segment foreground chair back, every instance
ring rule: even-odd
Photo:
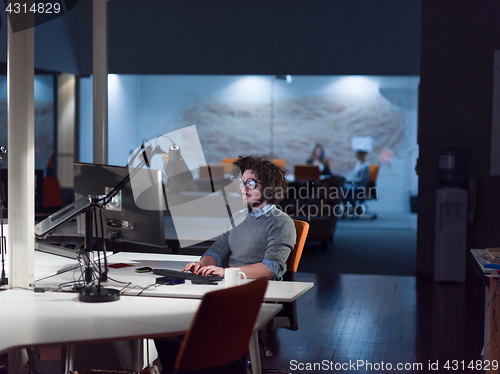
[[[267,285],[267,279],[258,279],[244,285],[208,293],[204,297],[199,309],[187,334],[184,339],[176,362],[175,369],[176,374],[246,374],[246,355],[253,330],[264,296]]]

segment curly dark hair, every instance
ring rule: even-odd
[[[237,178],[239,173],[243,174],[247,170],[251,170],[255,173],[261,184],[263,197],[268,204],[278,204],[285,198],[288,188],[288,182],[286,178],[287,170],[272,163],[267,156],[258,157],[256,156],[239,156],[237,160],[233,163],[234,167],[232,172],[233,178]]]

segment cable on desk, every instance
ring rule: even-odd
[[[61,292],[74,292],[75,290],[74,286],[79,285],[81,285],[83,288],[83,282],[81,281],[69,281],[67,282],[62,283],[58,286],[57,290]],[[66,287],[70,287],[72,288],[68,291],[65,291],[64,288]]]
[[[141,291],[133,296],[142,296],[142,293],[147,290],[153,288],[151,289],[155,289],[160,286],[162,285],[158,284],[149,284],[151,285],[143,286],[139,286],[137,285],[129,288],[130,291],[137,289],[138,289],[140,290]],[[121,293],[124,292],[125,292],[126,289],[125,288],[120,291]]]
[[[107,278],[111,280],[112,280],[112,281],[117,283],[126,284],[128,285],[132,283],[133,282],[128,282],[120,281],[110,277]]]

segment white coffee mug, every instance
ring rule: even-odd
[[[224,283],[226,288],[228,287],[232,287],[237,286],[243,284],[242,279],[242,278],[246,280],[247,278],[246,273],[242,272],[240,268],[226,268],[224,272]]]

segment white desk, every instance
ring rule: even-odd
[[[189,299],[148,298],[124,297],[117,302],[101,303],[80,303],[75,293],[54,292],[38,293],[22,290],[0,291],[0,320],[9,322],[0,324],[0,353],[12,348],[30,346],[113,340],[118,339],[131,339],[182,334],[186,331],[201,301]]]
[[[224,280],[215,285],[192,284],[187,279],[185,284],[175,285],[155,285],[155,281],[159,276],[152,273],[136,273],[135,269],[145,266],[178,270],[182,270],[188,262],[199,260],[199,256],[192,256],[161,254],[141,253],[121,252],[108,257],[108,265],[119,264],[133,265],[121,268],[110,268],[108,275],[110,280],[105,283],[106,287],[120,289],[124,295],[187,298],[200,298],[208,292],[224,288]],[[275,302],[291,302],[315,285],[310,282],[281,282],[269,281],[264,300]],[[49,278],[41,279],[35,277],[35,283],[37,287],[57,288],[62,282],[70,282],[80,277],[80,272],[71,271]],[[54,268],[52,274],[56,274],[57,268]],[[125,284],[131,283],[129,287],[125,288]]]
[[[152,338],[165,336],[182,335],[186,333],[201,302],[195,299],[155,298],[122,297],[119,301],[106,303],[83,303],[78,301],[76,294],[59,292],[36,293],[23,290],[0,291],[0,321],[9,321],[0,324],[0,354],[21,347],[52,345],[58,345]],[[250,346],[251,355],[256,364],[253,372],[260,373],[260,360],[258,356],[256,334],[283,306],[277,304],[262,304],[254,330],[254,337]]]
[[[26,291],[26,300],[19,299],[19,303],[13,302],[3,303],[2,297],[7,297],[13,290],[0,292],[0,318],[11,318],[16,308],[29,309],[28,314],[11,324],[12,330],[7,326],[0,327],[0,336],[10,336],[15,331],[14,327],[24,319],[26,328],[21,329],[24,337],[17,341],[8,342],[6,346],[0,345],[0,351],[13,347],[82,342],[110,341],[120,339],[131,339],[179,334],[185,333],[197,307],[204,293],[224,288],[223,280],[217,285],[194,285],[189,281],[182,285],[168,286],[162,285],[143,291],[131,288],[126,289],[123,293],[131,297],[123,297],[117,302],[97,304],[78,303],[76,294],[48,292],[41,294]],[[109,270],[110,281],[104,286],[121,289],[125,286],[115,281],[132,282],[134,286],[144,287],[153,284],[158,276],[151,273],[136,273],[135,269],[142,266],[147,266],[180,270],[189,262],[199,260],[199,256],[192,256],[123,252],[108,256],[109,264],[129,264],[133,266]],[[80,269],[57,274],[58,270],[76,263],[76,261],[35,251],[35,286],[50,289],[57,289],[61,283],[73,281],[80,278]],[[312,282],[278,282],[270,281],[265,296],[265,301],[291,302],[314,286]],[[253,373],[261,373],[257,331],[265,325],[283,307],[278,304],[264,304],[258,318],[250,346]],[[49,300],[62,302],[64,312],[52,314],[48,312],[56,309],[54,303],[48,304]],[[78,329],[68,337],[68,332],[73,329],[76,320],[85,333],[81,336]],[[170,304],[172,315],[164,308]],[[57,334],[49,333],[57,325]],[[176,305],[184,306],[189,309],[177,309]],[[128,314],[129,304],[136,306],[138,310],[132,307]],[[139,293],[143,296],[156,296],[149,297],[133,297]],[[124,327],[132,320],[130,328]],[[6,305],[10,305],[4,310],[1,305]],[[108,316],[101,320],[97,316]],[[177,313],[184,314],[185,320]],[[41,312],[35,314],[35,309]],[[109,324],[110,319],[115,322]],[[157,323],[162,324],[159,329]],[[148,327],[141,330],[141,326]]]

